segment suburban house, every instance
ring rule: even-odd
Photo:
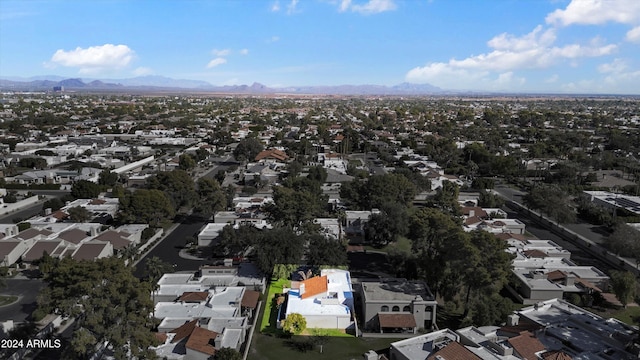
[[[278,319],[283,320],[289,315],[293,313],[301,314],[306,320],[308,328],[323,328],[349,330],[355,331],[357,326],[354,315],[354,300],[349,271],[336,269],[323,269],[320,275],[301,281],[292,281],[290,289],[286,290],[287,298],[285,305],[281,309]]]
[[[380,213],[379,209],[373,209],[370,211],[345,211],[345,216],[342,224],[345,235],[350,236],[364,236],[365,230],[365,224],[368,222],[371,215]]]
[[[363,311],[362,321],[366,331],[373,331],[382,333],[391,332],[416,333],[418,329],[431,330],[435,324],[436,320],[437,301],[427,285],[421,281],[408,281],[404,279],[385,279],[378,281],[362,281],[357,288]]]
[[[215,266],[202,266],[197,272],[184,272],[164,274],[158,281],[158,288],[153,294],[154,300],[156,304],[160,302],[172,302],[186,292],[205,292],[212,288],[219,287],[246,287],[248,291],[263,291],[266,281],[264,277],[252,263],[243,262],[236,266],[232,265],[230,260],[225,265]]]
[[[634,328],[616,319],[606,319],[560,299],[551,299],[516,311],[508,316],[505,326],[496,326],[468,327],[457,330],[445,329],[391,343],[389,351],[390,360],[414,360],[418,359],[439,360],[493,360],[497,359],[524,360],[613,359],[635,359],[638,355],[637,347],[628,346],[638,340],[638,333]],[[372,350],[365,353],[364,359],[379,360],[378,354]]]
[[[500,238],[508,242],[509,247],[506,251],[514,255],[512,272],[514,276],[509,288],[516,297],[524,304],[531,304],[555,298],[563,298],[567,293],[587,294],[606,291],[609,283],[609,277],[596,267],[588,266],[578,266],[570,260],[571,253],[550,240],[529,240],[521,238],[517,239],[512,237],[518,235],[499,234]]]

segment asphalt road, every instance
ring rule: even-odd
[[[0,216],[0,223],[14,223],[13,219],[18,219],[25,220],[33,216],[38,214],[42,211],[43,203],[38,201],[37,203],[14,212]]]
[[[194,271],[207,262],[203,260],[194,260],[181,258],[179,255],[180,250],[185,246],[186,237],[192,237],[196,238],[198,233],[204,225],[206,221],[194,215],[192,215],[183,220],[177,228],[167,236],[137,264],[134,274],[140,278],[145,276],[144,270],[147,259],[156,256],[166,263],[175,265],[175,271]]]
[[[14,320],[16,322],[22,322],[36,309],[36,300],[37,296],[44,284],[40,279],[6,279],[7,286],[4,289],[0,290],[0,294],[7,295],[16,295],[20,297],[18,302],[10,305],[0,307],[0,321]]]

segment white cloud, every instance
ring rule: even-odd
[[[243,49],[242,49],[239,51],[241,55],[247,55],[249,54],[249,50],[245,48]]]
[[[430,82],[436,85],[451,86],[460,82],[465,83],[485,79],[489,72],[503,72],[502,80],[506,80],[505,76],[510,72],[525,69],[538,69],[547,68],[563,60],[575,60],[586,57],[597,57],[613,53],[618,47],[613,44],[602,44],[601,39],[595,38],[588,44],[570,44],[562,46],[552,46],[557,38],[553,29],[544,30],[540,25],[531,32],[520,37],[504,33],[493,38],[487,42],[492,51],[460,60],[451,59],[447,62],[441,62],[429,63],[422,67],[417,67],[409,71],[406,76],[407,81],[420,82]]]
[[[554,43],[556,39],[555,30],[550,28],[542,33],[543,27],[539,24],[532,32],[519,38],[513,35],[506,33],[501,34],[489,40],[487,44],[492,48],[499,50],[506,50],[521,51],[529,49],[533,47],[548,46]]]
[[[217,57],[221,57],[228,56],[231,52],[231,50],[229,49],[224,49],[220,50],[216,49],[213,49],[212,52],[213,55]]]
[[[300,0],[291,0],[291,1],[287,7],[287,14],[292,14],[296,12],[296,8],[299,1]]]
[[[286,15],[290,15],[297,12],[297,6],[299,2],[299,0],[290,0],[289,4],[286,7]],[[270,10],[272,11],[270,12],[278,12],[282,9],[281,8],[279,1],[280,0],[276,0],[271,6]]]
[[[549,77],[544,80],[545,83],[556,83],[559,79],[559,75],[557,74],[553,74],[553,75]]]
[[[350,11],[355,12],[366,15],[379,13],[396,10],[397,6],[394,0],[369,0],[364,3],[353,4],[352,0],[341,0],[339,7],[340,12]]]
[[[139,67],[133,70],[133,74],[136,76],[141,76],[150,75],[154,73],[154,72],[151,68],[145,67]]]
[[[216,58],[215,58],[208,63],[206,67],[208,68],[212,68],[223,64],[227,62],[226,58],[218,57]]]
[[[267,39],[266,43],[272,43],[277,42],[281,39],[277,36],[272,36],[271,38]]]
[[[339,10],[340,12],[344,12],[348,10],[350,8],[351,4],[351,0],[342,0],[340,3]]]
[[[572,0],[565,9],[558,9],[546,16],[546,23],[566,26],[574,24],[593,25],[597,25],[612,22],[627,24],[634,24],[640,21],[640,1],[636,0]]]
[[[105,70],[110,70],[119,69],[128,66],[134,58],[135,52],[126,45],[120,45],[106,44],[99,46],[94,46],[86,48],[77,47],[76,49],[68,51],[60,49],[54,53],[50,61],[51,64],[69,67],[77,67],[81,73],[93,73]]]
[[[638,26],[634,28],[627,32],[626,36],[626,40],[631,42],[640,43],[640,26]]]

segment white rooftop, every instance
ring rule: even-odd
[[[327,292],[303,299],[298,295],[298,290],[290,290],[287,307],[287,314],[294,313],[298,313],[302,315],[346,315],[350,314],[353,303],[353,298],[350,275],[348,271],[336,269],[326,269],[321,271],[321,276],[326,275],[328,280]],[[321,299],[328,298],[334,293],[338,301],[334,304],[330,303],[321,304]]]

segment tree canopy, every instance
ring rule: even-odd
[[[131,268],[127,267],[121,259],[110,257],[91,261],[77,261],[67,258],[59,261],[44,277],[47,286],[38,297],[38,308],[45,313],[51,312],[75,318],[78,328],[74,333],[71,340],[71,346],[66,349],[65,358],[76,359],[83,359],[94,352],[97,344],[106,341],[113,350],[115,359],[127,359],[132,356],[148,358],[154,358],[155,354],[147,348],[157,343],[151,331],[153,325],[149,316],[153,309],[153,303],[150,297],[150,285],[134,277]]]
[[[163,191],[152,189],[154,190],[139,189],[132,193],[128,193],[125,197],[120,200],[120,211],[119,215],[122,222],[129,223],[147,223],[153,226],[158,226],[162,220],[173,218],[175,211],[170,200]]]
[[[80,180],[75,182],[72,186],[71,191],[72,196],[78,199],[91,199],[95,198],[99,195],[101,190],[99,185],[90,181],[84,180]]]

